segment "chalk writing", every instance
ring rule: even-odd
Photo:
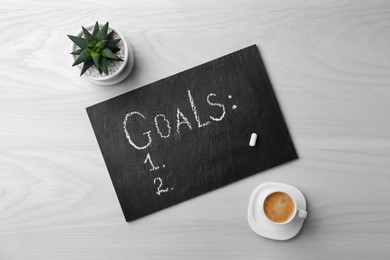
[[[170,136],[171,128],[169,122],[166,118],[165,115],[161,114],[157,114],[159,115],[156,115],[154,119],[156,128],[157,131],[162,138],[168,138]],[[169,134],[165,135],[162,134],[160,129],[159,126],[157,119],[158,117],[162,117],[164,121],[167,125],[168,133]]]
[[[126,137],[131,145],[138,150],[141,150],[146,148],[151,144],[152,140],[150,134],[151,131],[144,132],[143,135],[147,135],[148,139],[148,143],[145,145],[140,147],[134,144],[134,143],[130,137],[130,136],[127,130],[127,121],[129,117],[135,114],[141,116],[144,120],[145,118],[146,117],[142,114],[136,111],[132,111],[134,112],[128,113],[126,115],[123,124],[123,126]]]
[[[163,184],[163,183],[160,177],[156,177],[155,179],[154,177],[154,183],[155,185],[157,180],[159,182],[159,186],[157,188],[157,195],[159,195],[164,192],[168,192],[169,188],[161,189]]]
[[[152,161],[149,153],[148,153],[144,162],[144,164],[147,163],[148,160],[152,168],[151,167],[150,171],[154,171],[159,169],[159,166],[156,167],[156,165],[155,167]],[[165,165],[164,166],[165,168]]]
[[[217,122],[223,120],[226,114],[225,105],[220,102],[211,101],[217,99],[217,95],[214,93],[209,93],[206,97],[207,104],[211,107],[219,108],[220,113],[215,116],[215,112],[213,112],[213,116],[209,115],[210,121],[201,122],[200,116],[190,90],[187,90],[188,98],[193,114],[195,120],[199,129],[200,128],[205,127],[209,125],[213,122]],[[141,121],[146,120],[146,117],[141,113],[137,111],[133,111],[126,114],[123,123],[124,132],[129,144],[139,151],[148,148],[152,143],[152,130],[145,131],[141,134],[147,136],[147,142],[142,145],[135,144],[131,137],[133,134],[134,129],[140,129],[128,123],[130,117],[134,116],[131,124],[138,124],[137,116]],[[162,138],[169,138],[171,135],[171,125],[169,119],[163,114],[157,114],[154,118],[154,124],[157,134]],[[188,131],[192,131],[193,129],[192,123],[186,115],[177,107],[176,120],[176,131],[180,134],[184,124],[188,127]],[[158,184],[157,191],[156,193],[159,195],[174,189],[172,188],[162,188],[163,184],[161,177],[156,177],[153,181],[154,185]],[[150,172],[161,170],[161,168],[166,168],[164,163],[162,167],[154,165],[150,153],[147,153],[144,163],[150,165]],[[228,94],[228,99],[232,99],[232,96]],[[233,105],[232,108],[236,109],[237,105]],[[141,140],[136,142],[142,142]]]
[[[177,133],[180,133],[180,126],[181,124],[185,124],[188,125],[189,129],[192,130],[192,127],[190,123],[187,118],[188,117],[185,117],[183,113],[179,110],[179,107],[177,110]],[[180,118],[184,119],[181,122]]]
[[[188,94],[191,106],[192,109],[199,128],[206,126],[210,124],[210,121],[207,121],[203,123],[201,123],[199,116],[197,112],[197,109],[191,94],[191,92],[192,91],[188,90]]]
[[[212,120],[217,121],[218,121],[222,120],[225,115],[225,108],[223,104],[215,103],[210,102],[210,96],[216,96],[216,94],[212,93],[211,93],[207,96],[207,100],[208,104],[212,106],[216,106],[221,107],[223,111],[221,116],[219,118],[215,118],[211,116],[209,116]]]

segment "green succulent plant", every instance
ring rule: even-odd
[[[100,28],[98,22],[96,22],[93,30],[92,34],[86,29],[82,26],[83,33],[85,38],[77,36],[68,35],[68,37],[80,48],[70,53],[73,55],[78,55],[74,62],[72,66],[75,66],[81,63],[84,63],[81,72],[80,76],[84,74],[91,66],[95,65],[98,70],[100,74],[104,73],[108,75],[108,60],[120,61],[124,61],[115,54],[120,50],[117,46],[121,39],[113,39],[113,35],[114,31],[108,32],[109,24],[108,22]]]

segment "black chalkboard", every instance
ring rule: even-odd
[[[87,108],[89,117],[126,220],[130,221],[213,190],[225,185],[283,163],[298,158],[257,47],[254,45],[238,51],[100,103]],[[258,135],[256,147],[248,146],[252,132]]]

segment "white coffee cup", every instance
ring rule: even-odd
[[[285,191],[281,189],[273,188],[275,189],[270,189],[266,192],[263,194],[262,201],[262,212],[267,220],[271,223],[275,225],[285,225],[291,223],[294,219],[298,218],[302,218],[303,219],[307,217],[307,212],[304,210],[297,207],[297,205],[296,201],[292,195]],[[264,205],[269,197],[271,200],[271,194],[274,198],[279,199],[278,196],[282,196],[282,194],[278,194],[278,193],[282,193],[287,195],[291,200],[293,204],[294,208],[293,211],[286,220],[282,222],[278,222],[274,221],[268,217],[267,213],[266,213]]]

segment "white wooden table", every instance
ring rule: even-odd
[[[268,259],[390,259],[390,14],[390,1],[233,1],[165,0],[109,1],[105,3],[70,0],[65,2],[1,0],[0,17],[0,259]],[[245,47],[252,44],[259,46],[300,157],[298,160],[248,178],[228,186],[130,223],[125,223],[121,210],[86,113],[85,107]],[[79,79],[76,68],[71,68],[70,42],[65,35],[77,32],[80,26],[97,20],[108,21],[122,32],[134,48],[136,59],[135,69],[125,82],[113,87],[96,86]],[[276,181],[295,185],[305,193],[309,206],[309,216],[299,236],[289,241],[279,242],[261,238],[251,231],[246,220],[247,206],[251,192],[257,185],[267,181]]]

